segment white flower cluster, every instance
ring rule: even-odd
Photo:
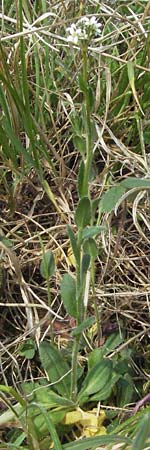
[[[90,17],[92,18],[84,17],[80,18],[76,23],[77,24],[73,24],[69,27],[67,29],[68,34],[67,41],[71,43],[76,45],[78,44],[80,40],[85,41],[89,41],[94,35],[102,33],[101,32],[101,24],[97,22],[97,20],[95,16]]]

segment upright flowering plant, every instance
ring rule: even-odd
[[[76,147],[80,152],[82,156],[78,178],[78,186],[79,200],[75,214],[75,223],[77,227],[77,231],[76,236],[70,226],[67,227],[72,249],[76,262],[76,281],[69,273],[63,276],[61,290],[62,299],[66,309],[77,321],[77,328],[73,335],[74,341],[72,356],[72,364],[71,397],[74,402],[77,398],[77,361],[80,339],[83,331],[89,324],[89,320],[86,316],[90,279],[91,274],[93,295],[94,293],[94,261],[98,253],[95,238],[101,231],[101,227],[94,226],[94,221],[89,186],[90,175],[93,157],[92,128],[92,119],[91,115],[93,103],[92,95],[92,91],[88,81],[89,58],[88,53],[88,48],[89,44],[94,37],[101,34],[101,25],[98,21],[95,16],[89,17],[84,16],[67,28],[67,40],[70,46],[78,46],[82,56],[82,68],[79,77],[79,88],[83,95],[84,103],[81,130],[80,129],[80,119],[76,116],[76,123],[74,126],[75,141]],[[95,301],[95,312],[98,325],[99,320],[97,307]]]
[[[83,180],[82,187],[82,192],[81,196],[89,195],[88,187],[89,177],[93,155],[91,137],[91,108],[90,104],[91,98],[91,88],[88,83],[88,48],[89,44],[94,37],[100,35],[102,26],[98,21],[95,16],[90,17],[82,16],[78,21],[67,28],[67,40],[70,45],[75,45],[80,47],[82,55],[83,67],[82,73],[79,76],[79,83],[80,89],[83,93],[85,102],[86,118],[86,136],[85,151],[83,151],[82,171]]]

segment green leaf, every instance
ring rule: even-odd
[[[150,189],[150,179],[146,178],[129,177],[121,181],[120,185],[124,187],[126,189],[130,189],[135,188],[140,189]]]
[[[41,387],[43,386],[38,385],[37,390],[35,387],[35,393],[36,401],[44,405],[48,408],[53,408],[58,406],[69,407],[71,408],[73,406],[73,402],[70,400],[66,398],[59,395],[46,386]]]
[[[91,226],[82,230],[82,240],[90,238],[96,236],[98,236],[101,232],[106,231],[106,227],[104,226]]]
[[[104,388],[99,391],[95,394],[90,397],[89,400],[90,401],[100,401],[105,400],[109,398],[112,392],[112,389],[116,384],[120,378],[120,375],[114,371],[112,371],[111,376],[111,380],[110,378],[109,383],[104,386]]]
[[[88,101],[89,105],[90,112],[92,112],[94,108],[94,98],[93,91],[90,85],[87,90]]]
[[[85,398],[101,390],[102,390],[107,386],[109,389],[109,384],[111,379],[113,368],[113,364],[111,360],[105,359],[96,364],[88,373],[83,383],[82,388],[80,392],[78,397],[80,402],[84,401],[84,397]]]
[[[39,408],[40,410],[42,406],[41,403],[36,405],[36,409],[30,408],[29,408],[28,412],[33,422],[33,417],[34,419],[34,425],[39,438],[43,438],[43,436],[47,436],[48,432],[48,429],[46,421],[44,416],[43,413],[40,413],[39,415]],[[60,424],[65,416],[66,412],[66,408],[61,409],[57,408],[59,409],[48,411],[46,411],[47,417],[51,420],[54,425]]]
[[[54,257],[51,251],[49,249],[47,252],[43,252],[43,258],[40,265],[40,272],[43,278],[47,280],[50,276],[52,276],[55,270],[55,262]]]
[[[82,131],[82,121],[81,117],[79,117],[78,111],[77,113],[74,109],[70,114],[70,118],[74,132],[79,136],[81,135]]]
[[[150,413],[145,413],[144,417],[142,421],[140,421],[137,434],[134,440],[133,439],[133,444],[131,448],[131,450],[142,450],[145,448],[150,448],[146,446],[148,445],[147,441],[150,436]]]
[[[1,385],[0,386],[0,392],[3,392],[8,394],[9,395],[14,397],[16,401],[20,403],[21,406],[26,407],[26,402],[18,392],[13,388],[9,386]],[[15,409],[15,406],[17,410],[17,406],[18,405],[14,405],[14,407],[12,406],[13,409]],[[17,413],[16,414],[17,416]]]
[[[91,317],[86,319],[83,322],[71,332],[72,336],[75,337],[79,335],[87,328],[91,327],[93,324],[94,322],[95,324],[95,317]]]
[[[118,403],[119,407],[125,407],[125,405],[130,404],[133,400],[133,395],[135,391],[134,386],[134,384],[131,375],[128,373],[127,373],[123,375],[119,381],[117,387],[117,395]]]
[[[97,245],[94,239],[90,237],[91,238],[89,238],[85,240],[84,241],[83,245],[83,249],[86,254],[90,255],[91,258],[94,259],[98,256],[98,250]]]
[[[86,144],[85,139],[81,137],[76,135],[76,136],[73,137],[73,141],[75,149],[79,151],[82,156],[84,156],[86,151]]]
[[[88,361],[88,366],[90,370],[93,366],[94,366],[104,357],[112,351],[122,343],[124,339],[120,337],[119,333],[113,333],[113,334],[109,336],[104,344],[101,348],[96,348],[90,353]]]
[[[78,251],[77,241],[74,233],[71,227],[68,225],[67,229],[71,245],[75,259],[77,263],[78,263],[80,256],[79,249]]]
[[[90,224],[91,216],[91,205],[90,201],[88,197],[82,197],[79,201],[77,208],[75,212],[75,222],[78,228],[81,229],[85,228],[86,226]]]
[[[84,197],[83,196],[83,185],[84,173],[85,167],[83,159],[80,164],[80,166],[78,176],[78,193],[80,198]]]
[[[61,297],[65,308],[68,314],[70,314],[72,317],[77,318],[77,314],[76,297],[76,283],[74,278],[69,274],[65,274],[62,279],[61,286]]]
[[[88,254],[83,254],[82,259],[82,265],[81,272],[83,276],[83,278],[86,274],[89,267],[90,261],[90,255]]]
[[[50,414],[48,414],[46,410],[42,405],[38,405],[40,410],[41,410],[42,414],[43,417],[46,425],[51,437],[52,441],[53,441],[55,446],[56,446],[57,450],[62,450],[62,446],[58,435],[52,418],[51,418]],[[60,421],[62,416],[60,412],[59,411]],[[41,428],[40,426],[40,430],[41,432]]]
[[[36,343],[31,339],[27,339],[24,343],[20,345],[18,352],[19,355],[22,356],[23,356],[28,359],[33,359],[34,355],[35,355],[36,347]]]
[[[107,435],[102,435],[104,436],[98,435],[100,436],[93,436],[89,438],[86,438],[73,441],[63,445],[63,450],[90,450],[97,447],[120,443],[125,443],[129,445],[131,445],[131,439],[127,437],[120,436],[113,434],[109,434]],[[53,450],[57,450],[56,446],[55,448],[54,446]]]
[[[99,208],[101,212],[105,212],[110,213],[115,207],[117,203],[125,192],[125,187],[118,184],[118,185],[109,189],[102,197],[99,204]]]
[[[41,363],[48,376],[50,382],[54,383],[54,386],[58,393],[67,397],[71,396],[70,395],[70,374],[66,375],[70,368],[66,361],[64,359],[60,351],[55,346],[48,342],[44,341],[44,342],[40,343],[39,350],[39,352]]]
[[[79,89],[80,87],[81,92],[86,93],[87,89],[87,85],[85,80],[84,79],[82,74],[80,73],[78,77],[79,85]]]

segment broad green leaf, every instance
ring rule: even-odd
[[[82,121],[81,117],[79,117],[78,111],[77,113],[74,109],[70,114],[70,117],[73,129],[76,135],[80,136],[82,131]]]
[[[47,435],[48,431],[47,424],[44,417],[43,413],[40,413],[40,409],[41,403],[38,405],[37,403],[36,408],[29,408],[28,411],[29,416],[33,419],[34,416],[34,425],[38,434],[38,435],[41,439],[45,435]],[[54,425],[60,424],[65,416],[66,412],[66,408],[61,409],[57,408],[59,409],[48,411],[46,411],[47,417],[51,420]]]
[[[119,333],[113,333],[113,334],[109,336],[106,340],[106,341],[102,347],[96,348],[90,353],[88,361],[88,366],[90,370],[93,366],[94,366],[105,356],[106,356],[123,342],[123,337],[120,337]]]
[[[89,238],[85,240],[84,241],[83,245],[83,249],[86,254],[90,255],[91,258],[94,259],[98,256],[98,250],[97,245],[94,239],[90,237],[91,238]]]
[[[131,447],[131,450],[142,450],[146,448],[148,449],[150,447],[147,447],[148,443],[147,442],[148,438],[150,438],[150,413],[145,413],[144,417],[142,421],[140,421],[137,434],[135,438]]]
[[[91,326],[92,326],[95,321],[95,317],[91,317],[86,319],[80,324],[80,325],[73,330],[71,334],[72,334],[73,337],[80,335],[80,333],[81,333],[87,328]]]
[[[106,231],[106,227],[104,226],[89,226],[89,227],[82,230],[82,240],[90,238],[96,236],[98,236],[101,232]]]
[[[70,368],[68,364],[64,359],[60,351],[55,346],[48,342],[44,341],[45,342],[40,343],[39,350],[39,352],[41,363],[48,376],[50,382],[54,383],[54,387],[57,391],[58,393],[67,397],[69,397],[70,393],[70,374],[71,373],[67,374],[69,372]]]
[[[53,419],[51,416],[41,404],[39,405],[38,405],[40,410],[41,410],[43,418],[44,418],[45,424],[47,426],[47,430],[49,431],[52,441],[58,450],[62,450],[62,446],[58,435],[54,424]],[[62,415],[59,411],[60,421],[62,416]],[[41,431],[41,426],[40,428],[40,433]]]
[[[95,100],[94,98],[93,91],[90,85],[87,90],[88,103],[89,105],[90,112],[92,112],[94,108],[94,100]]]
[[[90,401],[100,401],[105,400],[109,398],[112,392],[112,389],[116,384],[120,378],[121,376],[117,373],[114,371],[112,371],[111,374],[111,378],[107,384],[105,384],[104,388],[99,391],[95,394],[90,397],[89,400]]]
[[[150,189],[150,179],[146,178],[129,177],[121,181],[120,185],[124,187],[126,189],[138,188],[139,189]]]
[[[36,345],[34,341],[32,339],[28,339],[22,344],[21,344],[18,351],[19,355],[23,356],[28,359],[32,359],[34,357],[36,349]]]
[[[130,404],[133,400],[133,395],[135,391],[133,380],[130,374],[128,373],[127,373],[123,375],[119,381],[117,387],[117,395],[118,403],[119,407],[125,407],[125,405]]]
[[[85,167],[83,159],[80,164],[78,176],[78,190],[79,198],[82,198],[83,196],[83,185],[84,173]]]
[[[88,254],[83,254],[82,259],[82,263],[81,272],[83,277],[85,276],[89,267],[90,263],[90,255]]]
[[[88,396],[88,402],[96,402],[103,401],[107,399],[111,396],[112,390],[111,384],[109,379],[108,385],[107,383],[100,391],[99,391],[95,394],[90,396],[89,398]]]
[[[86,93],[87,89],[87,84],[83,77],[82,73],[80,73],[78,77],[79,85],[80,90],[84,93]]]
[[[43,278],[47,280],[50,277],[54,274],[55,268],[55,262],[53,254],[49,249],[47,252],[43,252],[43,258],[40,265],[40,272]]]
[[[105,359],[96,364],[88,373],[84,381],[80,392],[78,397],[80,402],[84,401],[84,398],[93,394],[103,389],[107,385],[109,389],[109,383],[111,379],[113,367],[113,364],[111,360]]]
[[[73,137],[73,141],[75,149],[79,151],[82,156],[84,156],[86,151],[86,143],[85,139],[81,137],[76,135],[76,136]]]
[[[85,228],[86,226],[90,224],[91,216],[91,205],[90,201],[88,197],[82,197],[79,201],[78,205],[75,212],[75,222],[78,228],[81,229]]]
[[[100,201],[99,206],[100,211],[110,213],[115,207],[117,203],[121,198],[125,191],[125,187],[118,184],[118,185],[109,189],[102,197]]]
[[[71,227],[70,228],[69,224],[67,228],[70,241],[74,256],[77,263],[78,263],[80,256],[79,249],[78,251],[77,241],[74,233]]]
[[[36,390],[35,388],[35,395],[36,401],[44,405],[48,408],[53,408],[59,406],[68,407],[72,408],[73,404],[72,401],[66,398],[59,395],[46,386],[40,386],[40,384]]]
[[[62,279],[61,286],[61,297],[65,308],[68,314],[70,314],[72,317],[77,318],[77,314],[76,295],[76,283],[74,278],[69,274],[65,274]]]

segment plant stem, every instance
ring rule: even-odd
[[[84,84],[86,88],[84,92],[85,101],[86,113],[86,153],[85,168],[83,182],[83,195],[88,196],[89,196],[89,192],[88,187],[89,175],[92,161],[93,153],[92,155],[91,135],[91,124],[90,111],[89,92],[88,88],[87,71],[87,47],[84,47],[82,51],[83,57],[83,76]]]
[[[77,313],[77,326],[78,326],[82,323],[83,317],[83,290],[82,286],[81,265],[81,242],[82,230],[78,230],[78,247],[80,255],[80,257],[78,263],[76,267],[76,293]],[[72,363],[71,384],[71,399],[72,401],[76,401],[77,393],[77,374],[78,360],[78,356],[79,344],[81,336],[81,332],[79,335],[74,338],[74,341],[72,355]]]
[[[47,289],[48,303],[49,308],[51,305],[51,299],[50,284],[49,279],[47,279]],[[54,341],[53,330],[52,321],[52,317],[50,313],[50,336],[52,344]]]
[[[78,357],[78,351],[79,347],[80,335],[78,335],[78,336],[74,338],[74,341],[72,355],[72,366],[71,383],[71,400],[75,402],[76,401],[77,393],[77,375]]]
[[[84,45],[82,49],[83,63],[83,84],[85,87],[84,91],[86,114],[86,158],[84,163],[85,165],[83,180],[83,196],[87,196],[90,197],[88,186],[90,170],[93,156],[92,150],[91,135],[91,126],[90,107],[89,92],[87,76],[87,60],[88,62],[87,53],[87,45]],[[82,261],[81,255],[82,251],[82,232],[81,228],[78,232],[78,247],[80,255],[80,258],[77,265],[76,270],[76,290],[77,312],[77,327],[81,324],[84,318],[84,312],[83,297],[84,285],[82,277],[82,265],[81,261]],[[72,365],[71,388],[71,399],[76,402],[77,392],[77,374],[78,356],[79,344],[81,336],[81,332],[74,340],[72,359]]]
[[[98,344],[98,348],[100,345],[101,331],[100,320],[99,313],[96,300],[95,291],[95,270],[94,261],[92,258],[91,263],[91,280],[92,290],[94,305],[95,314],[97,326],[97,334]]]

